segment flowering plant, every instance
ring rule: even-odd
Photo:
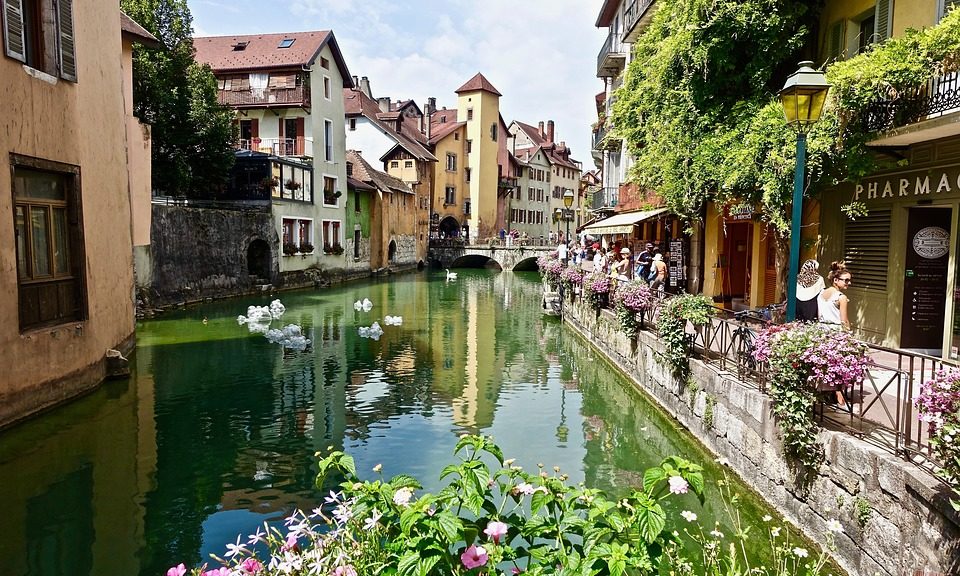
[[[576,287],[582,286],[583,280],[583,273],[578,267],[566,267],[560,275],[561,282],[566,292],[572,296],[573,296],[573,288]]]
[[[652,294],[649,287],[645,282],[638,280],[628,282],[621,282],[614,293],[615,309],[621,328],[628,337],[635,337],[639,328],[643,313],[649,308],[652,301]]]
[[[950,484],[956,494],[960,497],[960,369],[954,368],[949,370],[939,369],[932,378],[921,385],[920,393],[914,402],[920,413],[920,419],[929,424],[930,443],[941,465],[938,474]],[[960,509],[960,502],[953,501],[954,508]]]
[[[584,298],[594,309],[598,310],[606,305],[611,286],[610,278],[601,273],[595,272],[584,277],[582,281]]]
[[[819,324],[792,323],[767,328],[758,335],[755,342],[754,359],[768,363],[770,372],[770,392],[773,403],[773,410],[782,434],[785,453],[794,458],[796,463],[809,472],[818,468],[823,459],[823,448],[817,437],[819,428],[812,418],[818,391],[847,391],[863,379],[867,366],[866,346],[856,340],[847,332],[831,329]]]
[[[686,332],[686,325],[688,321],[696,329],[709,323],[713,313],[713,308],[710,299],[702,295],[682,294],[666,299],[663,304],[657,323],[657,327],[661,342],[665,345],[665,350],[662,356],[671,368],[673,375],[684,382],[689,374],[689,355],[692,338]]]
[[[556,252],[538,257],[537,263],[542,277],[552,289],[556,289],[560,282],[562,273],[564,269],[564,264],[558,258]]]
[[[454,451],[462,460],[443,469],[440,477],[450,482],[436,494],[417,494],[422,486],[410,476],[362,481],[357,477],[353,457],[335,450],[319,462],[318,486],[324,486],[327,476],[338,475],[342,481],[311,514],[296,512],[286,520],[284,529],[268,526],[243,541],[239,536],[213,570],[205,565],[190,571],[191,576],[257,576],[324,574],[347,576],[380,574],[432,576],[495,574],[502,570],[535,575],[657,573],[665,548],[680,535],[667,529],[667,510],[661,502],[692,491],[703,504],[704,481],[701,467],[678,457],[669,457],[643,474],[642,486],[620,500],[609,500],[598,490],[567,484],[567,476],[555,467],[553,476],[541,468],[533,475],[503,458],[500,448],[487,437],[463,435]],[[171,568],[167,575],[182,576],[188,571],[183,564]],[[499,466],[487,466],[494,459]]]

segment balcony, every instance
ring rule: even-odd
[[[593,196],[592,209],[595,210],[606,208],[611,208],[617,207],[619,191],[617,187],[601,187]]]
[[[301,107],[310,108],[310,89],[306,86],[297,86],[293,88],[266,88],[261,91],[249,90],[218,90],[218,99],[220,104],[235,108]]]
[[[647,27],[652,19],[655,9],[651,9],[656,0],[632,0],[624,13],[624,33],[621,41],[628,43],[633,43],[642,33]]]
[[[297,137],[299,138],[263,138],[243,139],[239,140],[236,147],[241,150],[248,150],[267,153],[280,157],[313,157],[313,143],[312,138]]]
[[[860,118],[860,130],[869,133],[876,133],[876,138],[868,143],[873,146],[903,146],[960,134],[960,73],[951,73],[943,76],[931,78],[922,87],[903,90],[886,98],[880,99],[869,105]]]
[[[621,40],[619,32],[615,30],[611,30],[605,42],[598,55],[597,62],[597,76],[601,78],[618,76],[625,66],[626,58],[626,49]]]

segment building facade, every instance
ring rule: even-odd
[[[121,33],[121,12],[115,2],[94,1],[75,11],[70,0],[38,6],[39,13],[18,10],[19,5],[6,4],[2,29],[4,53],[0,60],[0,95],[6,103],[0,115],[0,200],[0,209],[11,216],[0,219],[2,292],[8,296],[0,306],[0,354],[5,360],[5,376],[0,381],[0,427],[96,387],[107,373],[106,351],[114,349],[127,353],[134,344],[134,232],[142,246],[150,218],[143,219],[143,182],[149,182],[150,153],[143,140],[144,130],[132,118],[132,81],[129,64],[131,41],[156,41],[131,27]],[[134,210],[140,218],[137,227],[132,226]],[[128,143],[128,135],[140,137]]]

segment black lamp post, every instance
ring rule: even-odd
[[[798,71],[789,77],[779,95],[787,124],[793,127],[797,131],[796,162],[792,208],[790,249],[788,275],[786,321],[793,321],[796,316],[796,288],[799,265],[799,261],[803,192],[805,176],[806,134],[821,115],[830,85],[826,81],[823,72],[812,69],[813,61],[802,61]]]
[[[566,208],[564,213],[566,222],[566,227],[565,242],[569,243],[569,231],[571,216],[571,211],[570,209],[574,200],[574,194],[572,190],[568,189],[563,194],[563,202]]]

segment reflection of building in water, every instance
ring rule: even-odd
[[[145,509],[137,495],[146,493],[152,486],[157,463],[154,423],[154,393],[152,381],[142,380],[138,387],[128,382],[109,382],[92,395],[60,409],[57,413],[4,432],[7,451],[0,452],[0,479],[5,503],[0,528],[0,558],[4,558],[4,573],[37,575],[82,574],[139,574],[143,568],[139,543],[145,530]]]

